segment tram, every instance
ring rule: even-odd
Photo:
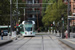
[[[0,26],[0,36],[1,34],[1,30],[3,30],[4,34],[4,36],[7,36],[8,34],[8,30],[10,31],[10,27],[9,25],[9,29],[8,26],[4,25],[6,26]]]
[[[23,21],[21,25],[20,23],[20,34],[23,36],[35,36],[35,22],[33,21]]]

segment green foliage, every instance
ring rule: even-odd
[[[61,16],[63,13],[64,17],[68,17],[67,16],[67,12],[66,14],[67,10],[67,6],[61,1],[63,0],[58,0],[58,2],[57,2],[54,0],[50,0],[49,3],[54,3],[52,5],[48,5],[46,9],[45,14],[42,19],[42,23],[43,22],[45,26],[49,26],[53,21],[57,22],[61,20]],[[65,19],[66,19],[67,18],[65,18]]]
[[[46,8],[48,5],[49,4],[42,4],[43,9],[42,10],[42,16],[45,14]],[[42,3],[48,3],[49,0],[43,0]]]
[[[7,25],[8,23],[9,21],[10,23],[10,0],[0,0],[0,25]],[[12,4],[12,13],[13,13],[15,9],[16,11],[16,4]],[[12,0],[12,3],[16,3],[16,0]],[[19,7],[25,7],[25,5],[19,5]],[[23,3],[22,0],[18,0],[19,4],[20,2]],[[19,11],[22,11],[19,13],[23,12],[23,9],[19,9]],[[14,18],[16,19],[16,16],[11,17]],[[25,2],[24,1],[24,3],[25,3]]]
[[[9,18],[8,14],[11,12],[8,10],[10,10],[9,5],[10,7],[9,3],[9,0],[0,0],[0,25],[6,24],[9,20],[6,18]]]

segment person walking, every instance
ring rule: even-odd
[[[66,29],[65,34],[65,38],[68,38],[68,31]]]
[[[2,29],[1,32],[1,40],[3,40],[3,34],[4,34]]]
[[[38,28],[38,32],[40,32],[40,28]]]

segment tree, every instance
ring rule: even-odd
[[[0,25],[8,25],[8,24],[10,21],[10,0],[0,0]],[[12,4],[12,13],[13,13],[15,9],[16,11],[16,5],[14,4]],[[17,0],[12,0],[12,3],[15,3],[16,1]],[[18,1],[22,3],[22,0],[18,0]],[[23,5],[18,5],[21,6],[25,6]],[[23,12],[23,10],[20,11]],[[15,17],[14,15],[13,19]],[[25,2],[24,1],[24,3],[25,3]]]
[[[42,7],[44,7],[42,10],[42,16],[45,14],[46,8],[48,4],[42,4]],[[49,0],[43,0],[42,3],[48,3]]]
[[[10,12],[10,7],[9,9],[10,4],[9,6],[9,1],[7,0],[2,1],[4,0],[0,0],[0,25],[5,24],[7,23],[8,19],[6,18],[9,18],[8,15]]]
[[[54,3],[52,5],[48,5],[46,9],[45,14],[42,19],[42,21],[46,27],[47,26],[50,25],[53,21],[57,21],[56,22],[60,21],[61,17],[61,16],[63,13],[65,18],[66,16],[67,12],[66,14],[67,10],[67,6],[61,1],[63,0],[58,0],[58,2],[53,0],[50,0],[49,3]]]

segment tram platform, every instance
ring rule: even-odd
[[[14,40],[9,39],[11,40],[0,40],[0,46],[7,44],[13,41]]]
[[[66,38],[62,39],[60,35],[53,35],[58,38],[58,40],[68,46],[74,50],[75,50],[75,33],[70,33],[70,38]],[[58,34],[59,34],[59,33],[58,32]]]
[[[67,39],[60,39],[58,40],[70,47],[74,50],[75,50],[75,38],[71,38]]]
[[[0,37],[0,46],[7,44],[13,41],[14,40],[10,39],[9,40],[8,41],[8,36],[4,36],[2,41],[1,39],[1,35]],[[10,38],[10,35],[9,37]]]
[[[11,36],[9,36],[9,40],[8,41],[8,36],[3,36],[3,40],[1,40],[1,35],[0,38],[0,46],[7,44],[11,42],[13,42],[14,39],[18,40],[15,38],[11,38]],[[17,35],[17,38],[23,37],[21,35]]]

